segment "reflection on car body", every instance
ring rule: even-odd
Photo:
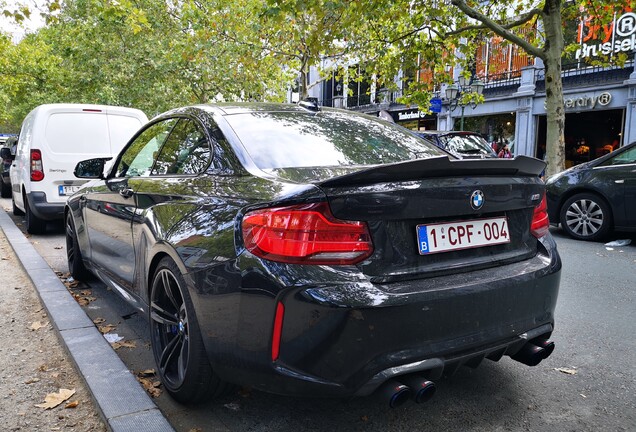
[[[497,155],[485,139],[480,135],[474,132],[462,131],[418,131],[413,133],[431,141],[436,145],[459,158],[477,158],[481,159],[486,158],[496,158]]]
[[[157,117],[134,136],[105,175],[99,175],[68,201],[66,211],[68,265],[72,274],[80,279],[92,272],[110,285],[125,289],[129,301],[148,314],[157,368],[167,391],[180,402],[194,402],[221,395],[229,382],[281,394],[343,397],[381,392],[392,407],[412,396],[422,402],[434,392],[433,379],[464,364],[475,365],[485,358],[497,360],[505,355],[534,366],[555,349],[549,338],[553,330],[561,263],[548,227],[543,184],[538,177],[545,164],[535,159],[463,161],[395,126],[365,115],[338,110],[274,104],[226,104],[180,108]],[[462,236],[462,248],[433,254],[419,253],[417,228],[443,223],[456,228],[484,218],[506,224],[505,242],[471,244],[472,236]],[[470,203],[477,190],[483,199],[476,210]],[[102,208],[136,209],[112,213],[95,210]],[[111,247],[108,238],[117,239],[117,249]]]

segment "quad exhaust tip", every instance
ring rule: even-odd
[[[415,375],[405,375],[388,380],[380,387],[376,393],[382,400],[388,402],[389,407],[394,408],[401,406],[407,401],[411,399],[416,403],[421,404],[431,399],[434,395],[436,391],[436,387],[435,383],[423,377]],[[552,354],[555,348],[555,342],[542,338],[537,338],[524,344],[518,352],[510,356],[513,359],[529,366],[535,366]]]
[[[536,366],[543,360],[550,356],[554,350],[555,346],[554,342],[546,339],[535,339],[525,344],[518,352],[511,356],[512,359],[529,366]]]
[[[378,391],[380,398],[385,401],[388,401],[389,407],[394,408],[401,406],[408,400],[412,400],[416,403],[420,404],[425,402],[432,398],[436,391],[436,386],[433,382],[417,376],[405,376],[389,380],[384,383]]]

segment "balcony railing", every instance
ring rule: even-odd
[[[621,83],[629,78],[630,74],[634,72],[634,60],[628,62],[623,66],[590,66],[578,67],[578,64],[566,64],[562,65],[562,80],[564,89],[585,87],[589,87],[606,84]],[[537,92],[545,91],[545,73],[544,69],[537,69],[535,72],[535,84]]]
[[[364,94],[345,97],[346,96],[334,96],[331,98],[321,100],[319,104],[326,107],[342,108],[346,107],[347,108],[354,109],[357,107],[363,107],[374,104],[380,104],[384,103],[389,104],[394,102],[394,93],[385,89],[376,92],[375,97],[373,100],[370,94]]]

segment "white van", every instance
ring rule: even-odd
[[[94,158],[116,156],[137,130],[148,121],[146,115],[138,109],[112,106],[77,104],[49,104],[36,107],[24,119],[19,138],[15,159],[10,169],[10,176],[12,188],[13,213],[17,215],[26,214],[26,228],[29,233],[39,233],[45,230],[47,221],[62,219],[66,199],[87,181],[78,179],[74,176],[74,168],[79,161]]]

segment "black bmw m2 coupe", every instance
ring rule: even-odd
[[[259,390],[288,395],[347,397],[383,393],[391,407],[410,399],[421,403],[435,392],[435,380],[463,365],[475,366],[485,359],[497,361],[505,355],[533,367],[550,354],[555,345],[550,341],[562,265],[550,232],[543,183],[539,177],[545,163],[533,158],[460,160],[401,128],[369,116],[302,103],[205,105],[181,108],[160,115],[143,127],[111,163],[98,158],[77,164],[75,175],[94,179],[69,199],[65,212],[69,269],[78,280],[92,273],[147,315],[157,368],[166,390],[181,403],[193,403],[222,394],[229,384],[248,385]]]

